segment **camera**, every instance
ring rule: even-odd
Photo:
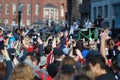
[[[33,37],[32,37],[34,42],[36,42],[38,37],[38,35],[36,34],[34,34]]]
[[[38,42],[37,43],[38,35],[36,34],[35,33],[32,37],[33,41],[33,45],[36,45]]]

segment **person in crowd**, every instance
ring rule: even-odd
[[[14,36],[16,41],[17,40],[18,40],[20,36],[20,31],[21,30],[17,29],[16,28]]]
[[[74,33],[74,26],[72,25],[70,27],[70,31],[69,33],[72,37]]]
[[[53,79],[56,80],[71,80],[71,79],[75,72],[74,66],[69,64],[65,64],[67,65],[63,65],[58,72],[55,78]]]
[[[64,58],[61,63],[60,66],[61,67],[65,65],[72,65],[77,72],[78,69],[77,62],[74,60],[75,59],[69,56],[68,56]]]
[[[8,48],[15,48],[16,43],[17,45],[17,40],[16,42],[15,38],[11,32],[6,36],[8,37],[9,35],[9,43],[7,47]]]
[[[100,54],[94,54],[96,55],[92,55],[88,57],[86,61],[87,61],[87,63],[90,67],[91,71],[94,73],[95,79],[96,80],[115,80],[114,76],[111,72],[106,70],[106,63],[104,57]]]
[[[91,80],[88,76],[84,75],[76,74],[73,78],[73,80]]]
[[[96,27],[102,27],[101,24],[104,19],[102,18],[101,17],[99,14],[97,19],[95,19],[94,23]]]
[[[40,70],[35,70],[35,72],[39,75],[42,80],[52,80],[52,79],[51,75],[50,77],[47,71],[47,66],[46,68],[47,64],[46,66],[47,62],[47,57],[45,56],[41,56],[40,61]]]
[[[5,75],[5,66],[4,62],[0,62],[0,71],[1,77],[4,77]]]
[[[114,57],[111,62],[111,67],[113,71],[115,76],[113,76],[117,79],[115,80],[120,80],[120,54],[116,54],[118,55]]]
[[[4,41],[5,41],[2,35],[3,33],[3,31],[1,27],[0,29],[0,50],[3,49],[4,49]]]
[[[34,74],[32,69],[29,65],[24,63],[21,63],[17,65],[12,71],[10,76],[10,80],[33,80],[34,78]]]
[[[114,43],[112,39],[108,39],[108,34],[104,35],[101,35],[101,50],[102,54],[106,60],[106,64],[110,65],[108,66],[112,68],[112,72],[113,72],[115,76],[114,77],[118,80],[120,79],[120,78],[119,75],[120,77],[119,70],[119,64],[120,58],[119,60],[120,48],[120,43],[119,45],[120,40],[120,36],[119,35],[116,37]],[[106,54],[105,46],[103,45],[107,45],[105,44],[109,45],[109,51],[108,49],[109,53],[108,51]],[[107,57],[106,55],[108,53]]]
[[[41,71],[42,71],[46,74],[48,74],[46,67],[47,68],[46,66],[47,62],[47,57],[45,56],[41,56],[40,59],[40,67]]]
[[[45,50],[45,54],[47,57],[47,61],[46,65],[48,66],[48,64],[50,64],[54,62],[54,54],[53,53],[52,46],[50,45],[47,46],[43,49]]]
[[[63,53],[64,52],[59,49],[55,49],[54,52],[55,55],[55,59],[53,63],[49,64],[47,70],[50,76],[53,78],[55,77],[59,69],[61,61],[62,61],[65,56],[65,54]],[[52,69],[51,70],[51,68],[52,68]]]
[[[84,67],[83,65],[77,74],[81,75],[85,75],[89,77],[91,80],[95,80],[95,77],[93,72],[91,71],[90,66],[86,65],[84,65]]]
[[[6,46],[4,46],[4,49],[1,50],[1,53],[5,56],[5,64],[3,66],[5,66],[5,67],[2,67],[2,69],[4,69],[5,68],[5,75],[3,75],[4,80],[8,80],[12,70],[13,68],[12,62],[8,53]],[[3,72],[4,70],[2,70]],[[4,72],[2,73],[3,74]],[[6,65],[5,65],[6,64]]]
[[[65,31],[65,35],[61,37],[61,44],[59,48],[61,49],[59,50],[61,50],[67,55],[68,55],[69,49],[69,42],[70,44],[69,40],[68,31]]]
[[[86,20],[85,25],[84,24],[85,28],[92,28],[92,26],[93,26],[91,21],[90,20]]]
[[[20,31],[20,39],[22,42],[25,36],[25,32],[22,28]]]
[[[50,32],[50,27],[46,27],[42,29],[42,33],[43,31],[44,33],[39,35],[39,33],[36,28],[34,31],[34,27],[32,27],[25,32],[21,27],[21,30],[17,29],[15,34],[11,31],[7,31],[7,33],[5,33],[1,28],[0,31],[0,77],[4,79],[5,80],[25,80],[54,80],[84,80],[119,80],[120,78],[120,68],[119,64],[120,60],[120,54],[119,56],[120,50],[120,37],[118,36],[114,39],[113,37],[109,38],[109,28],[104,28],[99,37],[100,41],[99,43],[95,42],[95,40],[91,39],[90,38],[91,42],[87,41],[87,39],[83,38],[83,40],[78,40],[73,37],[76,33],[71,37],[68,31],[64,31],[58,32],[56,30],[56,34]],[[74,23],[74,30],[76,26],[77,27],[78,27],[76,23]],[[100,44],[100,49],[97,45]],[[7,35],[7,37],[5,36],[3,35]],[[15,38],[14,40],[12,39]],[[20,76],[15,76],[18,75]]]
[[[77,42],[76,41],[72,41],[71,47],[72,46],[70,49],[69,56],[73,57],[75,60],[75,62],[76,60],[79,65],[81,64],[79,62],[81,61],[78,61],[83,59],[83,58],[82,54],[80,50],[81,49],[79,49],[75,46],[78,46],[76,44]]]
[[[0,71],[0,80],[4,80],[3,77],[2,73]]]

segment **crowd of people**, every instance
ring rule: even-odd
[[[43,29],[38,31],[38,30],[33,27],[27,30],[25,29],[17,29],[14,31],[9,31],[5,32],[1,27],[0,30],[0,80],[120,80],[120,35],[119,35],[114,39],[108,35],[110,30],[109,28],[105,28],[104,30],[99,33],[101,33],[99,36],[99,40],[92,40],[92,42],[86,41],[82,39],[78,40],[73,39],[69,34],[73,34],[74,36],[74,33],[66,31],[61,31],[50,34],[45,37],[41,31],[45,30],[47,28],[43,28]],[[51,31],[54,29],[49,29],[45,31],[44,32],[44,33],[48,33],[46,31]],[[77,24],[76,27],[78,27]]]

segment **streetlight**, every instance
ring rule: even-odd
[[[72,21],[71,22],[72,18],[71,20],[72,10],[72,0],[67,0],[67,17],[69,29],[70,30],[71,23]]]
[[[21,21],[21,17],[22,7],[20,1],[20,0],[18,2],[18,27],[20,30],[20,26],[22,25],[20,25]]]

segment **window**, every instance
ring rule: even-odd
[[[0,3],[0,14],[2,14],[2,5]]]
[[[39,15],[40,9],[40,8],[39,4],[36,4],[36,13],[35,11],[36,15]]]
[[[108,5],[105,5],[104,10],[105,8],[105,18],[108,18]]]
[[[31,13],[31,5],[29,3],[27,6],[27,15],[30,15]]]
[[[21,22],[20,23],[22,27],[23,24],[23,20],[21,18]]]
[[[51,16],[54,16],[54,11],[55,10],[51,9]]]
[[[94,21],[96,18],[96,7],[94,7],[93,10],[94,14],[93,12],[94,16],[93,14],[94,17]]]
[[[57,16],[58,12],[59,11],[55,10],[55,16]]]
[[[6,18],[4,23],[7,25],[9,22],[8,18],[7,20]]]
[[[64,4],[62,4],[61,7],[61,17],[64,17]]]
[[[15,25],[15,21],[13,19],[12,24],[13,25]]]
[[[9,14],[9,4],[6,4],[5,7],[5,14]]]
[[[47,9],[45,9],[45,15],[48,16],[49,14],[49,10]]]
[[[55,10],[55,18],[58,19],[58,10]]]
[[[14,16],[16,13],[16,4],[13,4],[13,9],[12,7],[13,11],[14,12],[12,12]]]
[[[102,18],[102,6],[101,6],[99,7],[98,8],[98,13]]]
[[[30,20],[28,18],[27,22],[27,26],[30,26]]]
[[[0,19],[0,25],[2,23],[2,19]]]
[[[83,0],[79,0],[79,4],[82,4],[83,2]]]

